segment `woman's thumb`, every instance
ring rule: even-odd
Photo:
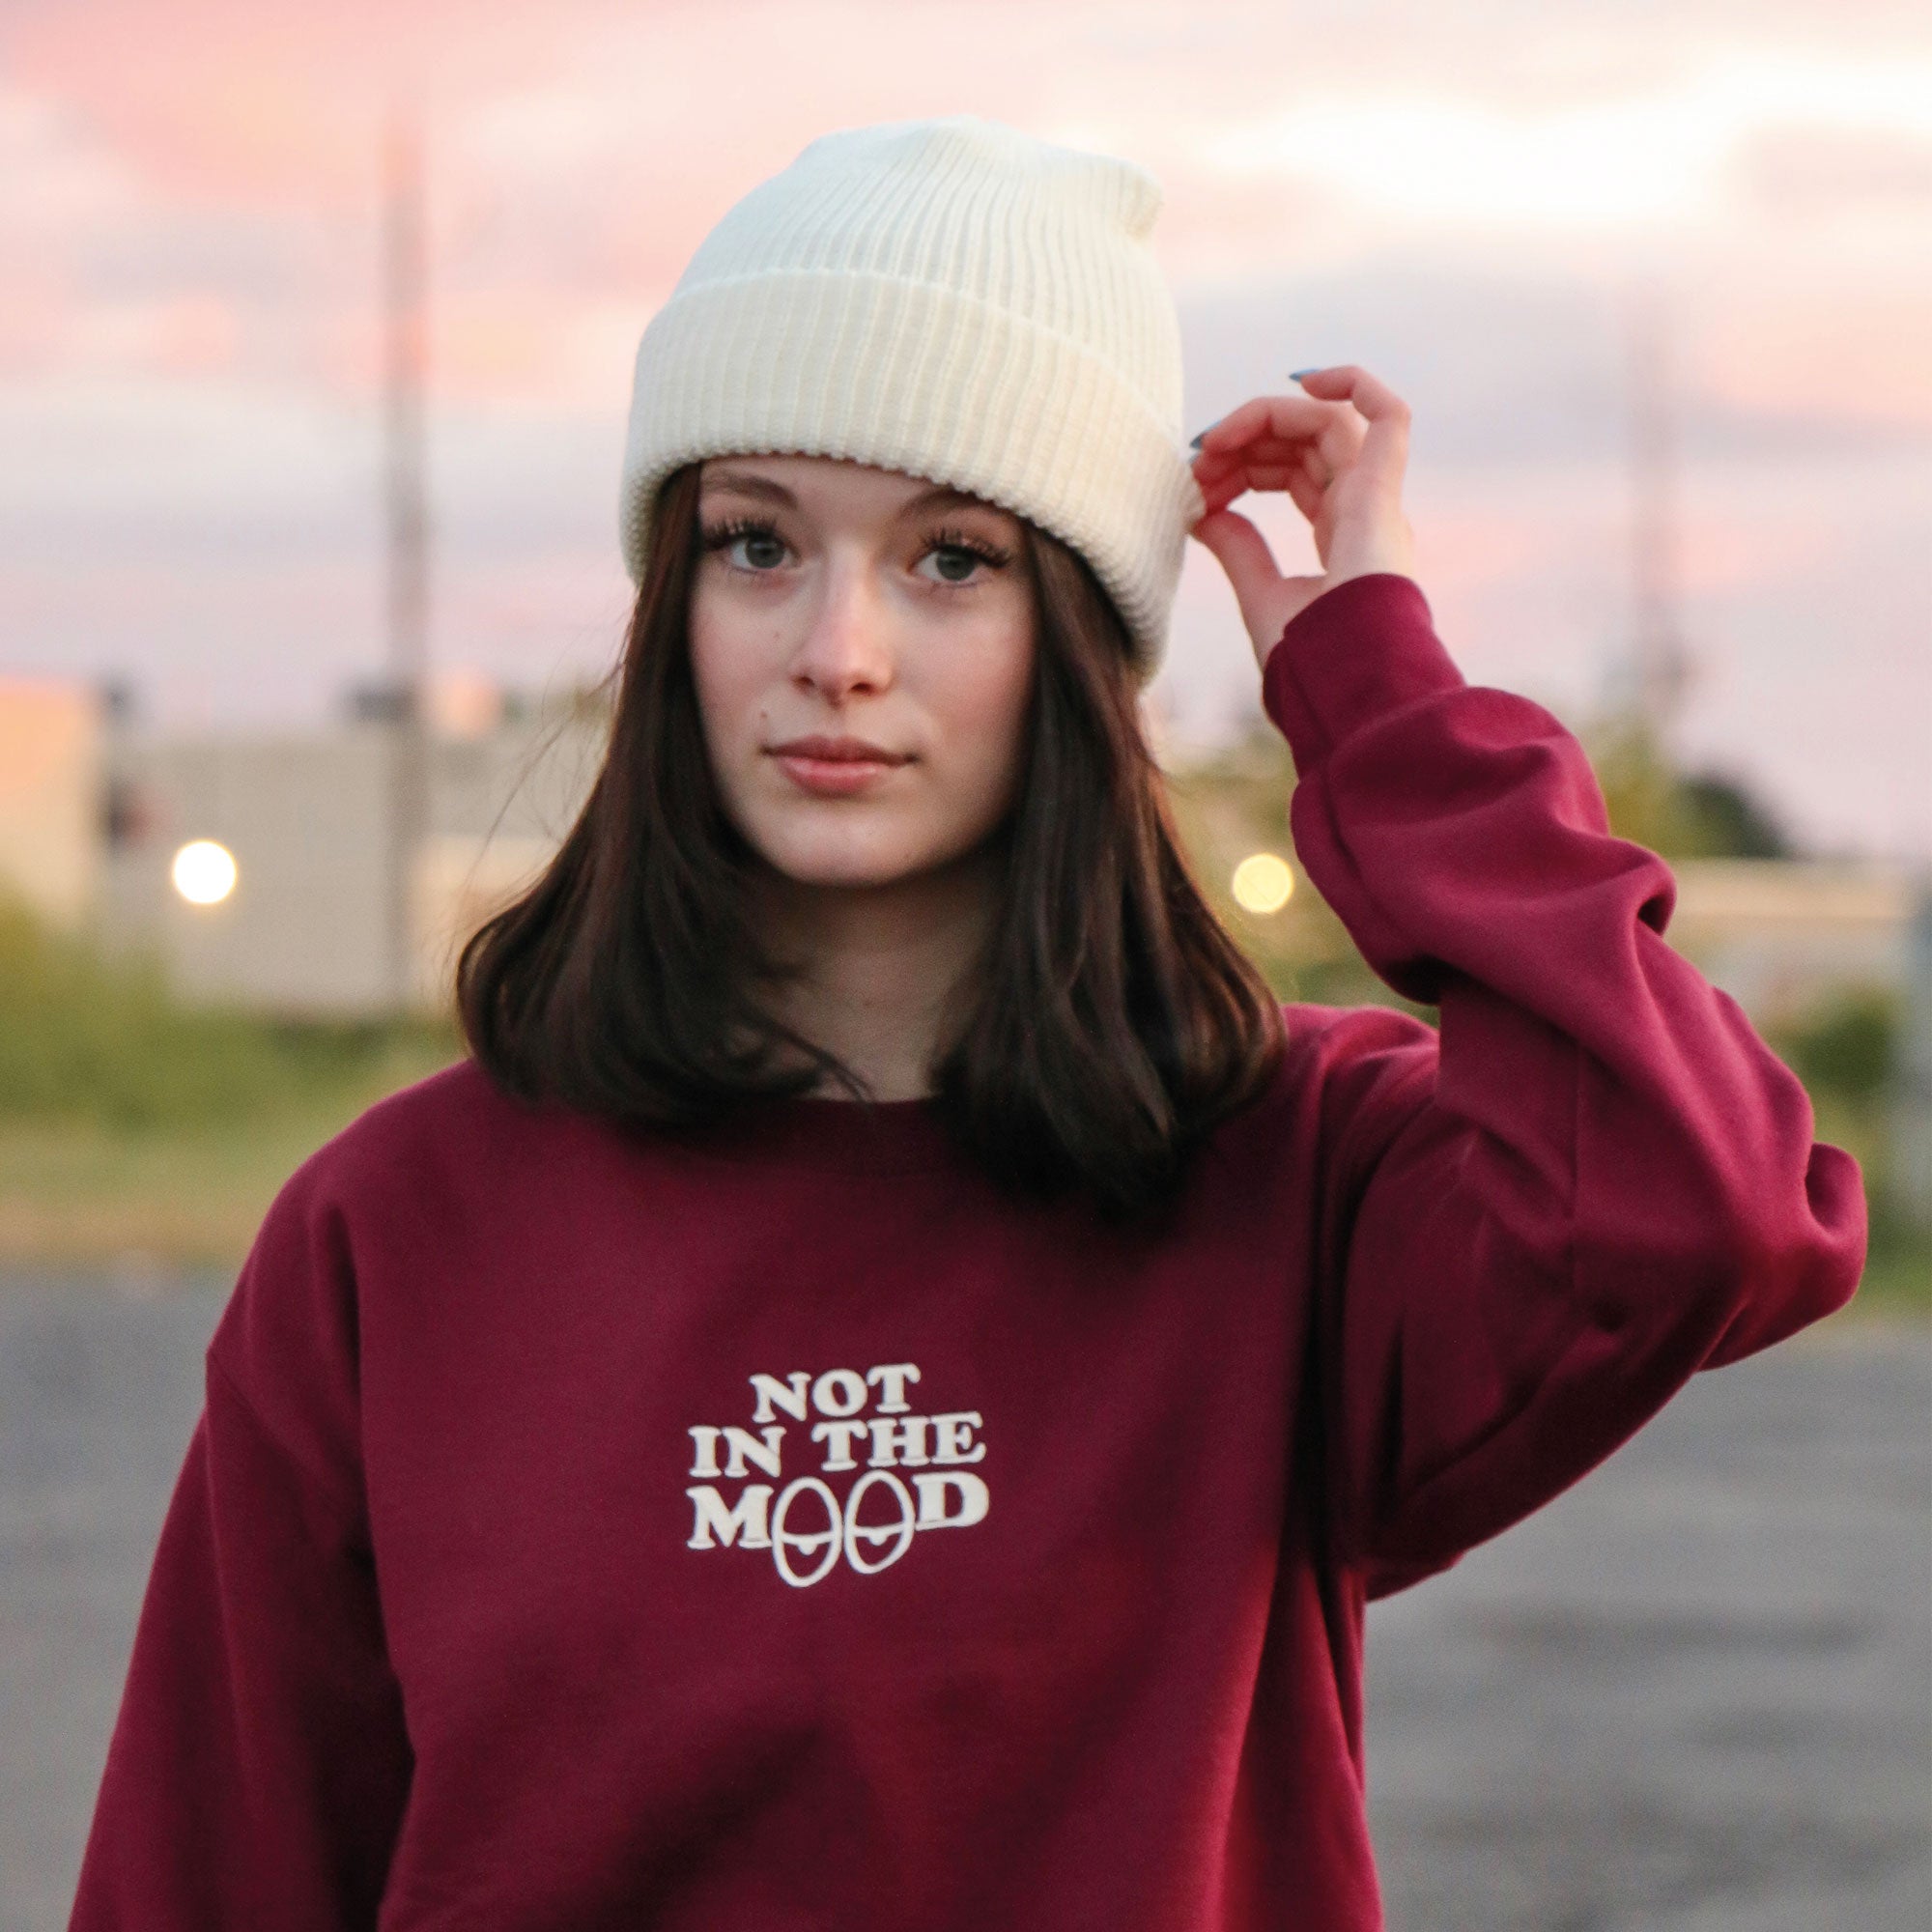
[[[1199,520],[1190,533],[1216,556],[1233,584],[1242,615],[1252,632],[1263,615],[1267,591],[1279,585],[1281,574],[1264,536],[1251,519],[1225,507]]]

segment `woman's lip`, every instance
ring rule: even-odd
[[[904,761],[863,758],[823,758],[780,752],[773,754],[789,779],[805,790],[823,796],[846,795],[860,791],[895,770]]]
[[[769,749],[779,755],[806,757],[828,761],[854,759],[892,763],[904,762],[910,754],[896,754],[857,738],[811,735],[781,743]]]

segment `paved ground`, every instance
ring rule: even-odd
[[[1370,1610],[1369,1790],[1392,1932],[1922,1932],[1932,1925],[1932,1340],[1922,1328],[1878,1332],[1830,1324],[1761,1356],[1698,1378],[1640,1435],[1563,1497],[1440,1577]]]
[[[1549,1508],[1441,1576],[1370,1612],[1370,1799],[1394,1932],[1926,1932],[1932,1904],[1932,1331],[1837,1324],[1698,1380],[1636,1440]],[[0,1280],[0,1932],[57,1932],[63,1925],[159,1520],[200,1403],[201,1351],[230,1286],[227,1281]]]

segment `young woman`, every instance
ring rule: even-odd
[[[1361,1929],[1381,1921],[1361,1779],[1364,1605],[1441,1570],[1582,1476],[1699,1371],[1761,1350],[1847,1300],[1863,1262],[1861,1177],[1739,1010],[1665,943],[1673,879],[1657,856],[1613,836],[1578,743],[1536,703],[1464,682],[1433,628],[1401,502],[1408,411],[1363,368],[1312,370],[1180,445],[1178,328],[1146,242],[1160,195],[1140,169],[963,117],[828,134],[725,215],[643,337],[623,490],[625,551],[639,585],[607,763],[542,880],[471,940],[458,979],[472,1058],[377,1105],[299,1167],[270,1208],[207,1353],[207,1401],[160,1536],[71,1922],[101,1928],[676,1928]],[[1292,817],[1301,862],[1389,985],[1440,1010],[1439,1032],[1395,1008],[1280,1007],[1202,902],[1178,848],[1137,717],[1190,530],[1226,567],[1298,774]],[[1283,577],[1235,497],[1285,490],[1310,522],[1321,571]]]

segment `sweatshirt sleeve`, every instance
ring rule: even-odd
[[[1409,577],[1379,572],[1336,584],[1293,618],[1265,662],[1263,700],[1296,760],[1290,822],[1304,867],[1380,978],[1406,998],[1439,1008],[1439,1029],[1394,1009],[1355,1011],[1333,1076],[1321,1288],[1315,1317],[1332,1539],[1372,1599],[1417,1581],[1541,1506],[1633,1435],[1691,1376],[1771,1346],[1850,1299],[1864,1263],[1867,1211],[1859,1165],[1845,1150],[1815,1142],[1809,1097],[1731,1000],[1664,941],[1676,883],[1661,857],[1610,833],[1602,793],[1581,745],[1548,710],[1522,696],[1466,683],[1435,634],[1426,596]]]
[[[373,1928],[412,1769],[398,1686],[389,1667],[354,1432],[353,1299],[338,1224],[318,1196],[311,1162],[285,1186],[267,1216],[205,1358],[206,1395],[159,1535],[79,1878],[71,1932],[203,1932],[273,1926],[287,1932]]]

